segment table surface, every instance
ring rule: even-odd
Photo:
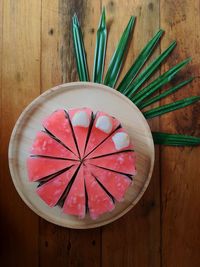
[[[200,198],[200,178],[199,157],[200,148],[190,148],[156,147],[156,162],[151,183],[143,197],[133,210],[117,221],[101,228],[89,230],[73,230],[59,227],[47,222],[36,215],[24,204],[18,195],[11,180],[8,167],[7,156],[8,143],[12,129],[19,115],[26,106],[42,92],[60,83],[78,80],[75,64],[71,31],[71,18],[75,11],[78,15],[83,31],[90,73],[92,73],[93,58],[95,43],[95,35],[102,6],[106,7],[109,32],[107,50],[106,68],[122,32],[131,14],[137,16],[133,37],[121,76],[126,72],[140,50],[159,28],[163,28],[166,32],[159,47],[157,48],[153,58],[166,48],[171,41],[176,38],[178,45],[172,54],[155,76],[187,57],[192,55],[193,61],[173,80],[176,82],[192,75],[196,77],[193,82],[172,96],[168,97],[159,104],[170,102],[199,93],[200,27],[200,6],[198,0],[179,0],[175,1],[155,0],[135,0],[131,1],[109,0],[94,1],[52,0],[0,0],[0,65],[1,111],[0,182],[0,206],[1,218],[0,223],[2,248],[1,255],[2,266],[60,266],[90,266],[94,267],[101,266],[174,267],[200,266],[200,232],[199,228],[200,222],[199,202]],[[149,122],[152,129],[168,132],[188,134],[200,136],[200,107],[198,103],[190,107],[153,119]]]

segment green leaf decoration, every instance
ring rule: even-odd
[[[127,26],[124,31],[119,42],[115,51],[109,64],[109,66],[104,80],[104,84],[110,86],[110,87],[114,87],[121,69],[123,61],[124,54],[125,54],[128,43],[129,40],[131,35],[135,20],[135,17],[132,16],[129,21]]]
[[[131,99],[138,107],[142,102],[143,100],[150,96],[158,90],[163,86],[173,79],[176,74],[187,64],[192,60],[190,58],[181,62],[167,71],[152,82],[144,88],[135,94],[136,95],[132,98]]]
[[[118,86],[118,91],[125,95],[141,109],[141,110],[179,90],[181,88],[191,82],[194,78],[190,78],[160,93],[154,94],[175,77],[175,76],[191,59],[186,59],[173,67],[155,79],[139,91],[138,91],[160,66],[174,49],[176,45],[176,41],[173,41],[166,50],[150,63],[145,69],[141,71],[142,68],[153,52],[156,46],[159,42],[164,32],[161,28],[146,45],[142,50]],[[135,17],[131,17],[121,37],[109,64],[107,72],[103,81],[103,77],[105,57],[106,52],[107,36],[106,19],[105,8],[103,8],[96,36],[96,44],[94,57],[93,76],[93,81],[97,83],[102,83],[111,87],[114,88],[121,70],[124,58],[135,22]],[[73,37],[76,61],[79,78],[82,81],[89,81],[89,77],[85,52],[82,35],[82,34],[76,13],[73,17],[72,22]],[[186,135],[152,132],[154,143],[159,144],[173,146],[193,146],[200,145],[200,137],[195,137]],[[157,107],[144,112],[143,113],[146,119],[150,119],[178,109],[183,108],[200,100],[200,96],[193,96]]]
[[[162,93],[155,96],[147,100],[139,105],[138,104],[139,109],[142,109],[162,99],[175,92],[192,81],[193,79],[194,78],[189,78],[191,79],[186,80],[171,88],[167,90]]]
[[[156,144],[171,146],[193,146],[200,145],[200,139],[199,137],[195,137],[186,135],[174,134],[165,133],[157,132],[152,132],[153,137],[155,145]]]
[[[106,47],[107,37],[106,19],[105,12],[105,8],[103,8],[103,9],[100,20],[99,25],[97,32],[96,39],[96,45],[94,59],[93,77],[93,81],[97,83],[102,83],[102,79],[103,75],[105,58]]]
[[[169,47],[154,60],[150,63],[147,67],[134,81],[126,90],[125,90],[121,92],[127,96],[127,97],[131,98],[136,91],[145,83],[161,64],[167,57],[172,51],[175,47],[176,46],[176,42],[175,41],[171,43]]]
[[[155,35],[147,44],[143,49],[129,70],[126,74],[121,82],[118,87],[117,90],[121,92],[127,89],[127,88],[131,83],[134,79],[138,73],[150,56],[155,48],[164,32],[161,28]]]
[[[78,73],[80,81],[89,81],[89,78],[87,64],[85,52],[82,35],[78,19],[76,14],[74,14],[72,21],[72,30],[74,46],[76,61]]]
[[[147,119],[162,115],[169,112],[185,107],[194,103],[200,100],[200,96],[191,96],[193,97],[186,98],[175,102],[158,107],[145,112],[143,114],[146,118]]]

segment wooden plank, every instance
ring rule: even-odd
[[[71,246],[70,253],[70,259],[69,266],[82,266],[80,267],[89,266],[93,266],[95,267],[100,266],[101,260],[101,231],[98,227],[97,229],[93,229],[84,231],[70,230],[70,242]],[[96,34],[96,28],[97,28],[101,10],[100,9],[101,7],[100,2],[96,1],[86,0],[81,2],[77,0],[76,4],[71,5],[71,16],[76,12],[80,21],[81,27],[83,34],[84,43],[87,56],[88,69],[90,74],[90,79],[92,79],[93,62],[95,46]],[[69,53],[68,58],[74,58],[73,50],[69,47],[68,50]]]
[[[2,235],[1,239],[3,243],[1,251],[1,262],[2,266],[38,266],[38,218],[23,202],[18,195],[11,180],[8,168],[7,159],[7,153],[9,138],[15,122],[21,112],[27,104],[39,94],[40,86],[40,8],[41,0],[34,1],[30,6],[29,1],[9,1],[1,1],[3,17],[2,42],[3,41],[1,67],[2,65],[2,86],[1,99],[2,103],[1,130],[1,155],[0,159],[1,169],[0,187],[1,219],[0,226]]]
[[[60,48],[60,39],[61,31],[60,33],[59,14],[63,10],[59,10],[59,5],[57,1],[52,1],[42,0],[42,8],[41,31],[41,93],[48,89],[61,83],[62,83],[62,70]]]
[[[81,26],[83,34],[84,43],[87,56],[88,69],[89,71],[90,79],[92,82],[93,67],[94,59],[94,55],[96,40],[96,33],[98,26],[101,13],[101,1],[84,0],[84,14],[80,13],[78,13],[78,15],[81,21]],[[73,12],[77,12],[79,11],[76,7]]]
[[[155,164],[154,173],[150,185],[143,197],[134,209],[118,221],[115,222],[110,225],[103,227],[102,234],[102,265],[105,266],[160,266],[160,192],[159,169],[159,157],[158,157]],[[108,39],[107,56],[106,64],[107,66],[112,54],[120,37],[120,35],[128,21],[128,20],[131,15],[135,15],[137,19],[132,41],[120,78],[124,75],[136,56],[146,43],[159,28],[159,1],[144,2],[135,0],[131,2],[127,1],[123,1],[123,9],[120,1],[103,1],[103,5],[105,5],[107,9],[107,15],[110,22],[110,30]],[[154,130],[159,128],[159,119],[157,119],[150,125]],[[159,148],[157,148],[157,156],[159,156]],[[154,55],[158,54],[159,48]]]
[[[119,0],[110,1],[106,0],[103,0],[101,5],[106,7],[107,23],[107,29],[108,33],[107,42],[107,46],[105,64],[105,71],[104,73],[105,75],[110,61],[122,34],[129,20],[131,15],[136,15],[137,9],[137,3],[133,2],[131,3],[127,1],[123,1],[123,9],[122,6]],[[133,61],[133,59],[135,55],[134,49],[135,31],[135,26],[133,30],[133,35],[132,42],[130,42],[130,45],[129,50],[126,56],[126,60],[124,61],[122,70],[119,79],[124,76],[125,73],[127,72],[128,68]]]
[[[78,79],[73,48],[71,28],[71,23],[72,15],[76,12],[79,18],[83,32],[86,49],[90,54],[94,48],[94,41],[93,20],[95,16],[95,10],[91,3],[85,1],[84,3],[76,2],[68,2],[61,0],[59,2],[43,0],[42,5],[42,63],[41,76],[42,92],[49,88],[54,86],[59,83],[77,81]],[[51,224],[41,219],[40,222],[40,266],[92,266],[99,266],[100,260],[100,230],[81,231],[65,229]],[[92,64],[92,59],[90,55],[89,60]],[[98,7],[98,12],[101,10]]]
[[[163,266],[169,267],[180,266],[184,267],[189,266],[200,267],[200,258],[199,254],[200,240],[200,234],[199,229],[200,217],[199,210],[200,170],[197,166],[199,165],[199,156],[200,148],[166,148],[162,148],[162,203],[163,207],[162,220],[162,233],[163,237],[162,248],[162,252]],[[187,0],[181,1],[167,1],[161,0],[161,24],[166,30],[166,37],[163,45],[174,39],[178,41],[178,46],[172,56],[165,65],[164,69],[171,67],[177,62],[189,56],[193,58],[192,63],[177,77],[173,83],[187,78],[192,75],[197,77],[194,82],[172,96],[162,101],[162,104],[193,95],[199,95],[199,76],[200,74],[199,65],[200,35],[199,37],[200,25],[200,21],[199,16],[200,12],[199,1],[195,0],[191,1]],[[199,104],[197,104],[163,116],[161,120],[161,131],[174,132],[200,136],[200,131]]]
[[[96,228],[98,229],[82,230],[70,230],[70,251],[69,260],[70,258],[69,266],[73,267],[76,266],[92,266],[96,267],[101,266],[101,241],[100,228]]]
[[[59,9],[59,3],[56,1],[42,0],[42,9],[41,32],[41,93],[50,88],[63,82],[65,74],[63,69],[62,58],[60,50],[62,45],[65,45],[61,41],[62,30],[63,30],[60,26],[60,16],[65,13],[63,9]],[[39,251],[39,262],[40,266],[65,266],[68,264],[69,246],[69,230],[52,224],[40,218],[40,222]]]

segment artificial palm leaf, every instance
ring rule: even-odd
[[[115,51],[109,64],[109,66],[105,77],[104,84],[109,86],[113,88],[117,80],[123,61],[124,54],[125,54],[129,39],[130,39],[131,33],[134,25],[135,19],[136,18],[132,16],[129,21],[127,26],[124,31],[119,42]]]
[[[163,86],[173,79],[176,74],[190,61],[192,60],[190,58],[181,62],[167,71],[156,79],[151,83],[141,90],[134,95],[131,99],[137,106],[145,99],[150,96]]]
[[[172,42],[168,48],[155,59],[139,74],[138,74],[152,53],[163,33],[163,30],[159,30],[143,49],[123,79],[118,87],[118,90],[125,95],[137,105],[141,109],[146,107],[175,92],[185,85],[192,81],[192,78],[182,82],[175,86],[155,96],[151,97],[151,95],[161,88],[167,83],[173,79],[177,72],[181,70],[191,59],[187,59],[183,61],[167,71],[144,88],[137,92],[158,68],[172,51],[176,45],[176,41]],[[104,84],[113,87],[115,85],[120,72],[130,37],[135,21],[135,17],[131,17],[127,26],[123,33],[111,60],[105,77]],[[97,33],[95,55],[94,59],[93,78],[94,82],[102,83],[102,79],[104,66],[107,32],[106,33],[105,9],[103,9]],[[88,73],[85,52],[80,28],[76,14],[73,19],[73,36],[78,73],[81,81],[88,81]],[[154,143],[175,146],[191,146],[200,144],[200,138],[196,137],[172,134],[153,132]],[[178,101],[155,108],[147,111],[143,113],[146,118],[149,119],[187,106],[200,100],[200,96],[193,96]]]
[[[147,44],[143,49],[135,61],[118,86],[117,90],[121,92],[122,91],[126,90],[127,88],[131,83],[134,79],[138,73],[150,56],[155,48],[164,32],[161,28],[155,35]]]
[[[175,47],[176,46],[176,42],[175,41],[170,44],[170,45],[165,51],[149,64],[145,70],[140,74],[126,90],[121,89],[123,90],[121,92],[128,97],[132,97],[135,92],[143,85],[156,70],[167,57],[172,51]]]
[[[106,25],[105,8],[103,8],[102,14],[100,19],[99,26],[97,31],[96,42],[95,54],[94,59],[93,80],[93,81],[98,83],[102,83],[103,72],[104,68],[105,54],[106,49],[107,33]]]
[[[89,81],[89,78],[87,64],[85,52],[82,35],[78,19],[76,14],[74,14],[72,21],[72,27],[74,46],[75,54],[78,72],[80,81]]]
[[[186,135],[174,134],[165,133],[157,132],[152,132],[153,137],[155,145],[156,144],[162,144],[170,146],[193,146],[200,145],[200,138]]]
[[[175,102],[158,107],[155,108],[150,110],[143,113],[144,115],[147,119],[162,115],[169,112],[185,107],[194,103],[200,100],[200,96],[193,96]]]
[[[189,78],[191,79],[186,80],[171,88],[167,90],[162,93],[155,96],[149,99],[138,105],[139,109],[142,109],[162,99],[175,92],[192,81],[193,79],[194,78]]]

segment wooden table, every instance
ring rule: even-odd
[[[1,218],[0,222],[1,236],[1,266],[62,266],[101,266],[144,267],[148,266],[183,267],[200,267],[200,261],[200,167],[199,158],[200,148],[182,148],[156,147],[156,163],[154,173],[149,187],[142,199],[135,208],[121,219],[107,226],[91,230],[72,230],[59,227],[45,221],[34,214],[22,201],[15,190],[10,177],[7,160],[7,151],[10,134],[16,120],[23,109],[36,97],[47,89],[60,83],[78,80],[75,64],[71,31],[71,17],[76,11],[82,26],[87,54],[90,74],[92,69],[95,40],[95,32],[102,6],[106,6],[109,31],[106,68],[122,31],[131,15],[137,15],[137,20],[132,42],[124,67],[123,75],[135,57],[144,45],[160,27],[166,30],[166,34],[156,52],[154,57],[167,47],[170,41],[176,39],[178,43],[177,47],[160,71],[163,71],[190,55],[193,59],[192,63],[177,77],[176,81],[192,75],[197,77],[191,84],[174,95],[162,101],[162,104],[191,95],[199,94],[200,61],[200,6],[198,0],[155,0],[147,1],[137,0],[129,1],[111,0],[107,1],[77,0],[0,0],[0,52],[1,62],[0,66],[1,108],[1,160],[0,200]],[[200,136],[200,106],[198,104],[163,116],[150,122],[152,129],[169,132],[175,132]]]

